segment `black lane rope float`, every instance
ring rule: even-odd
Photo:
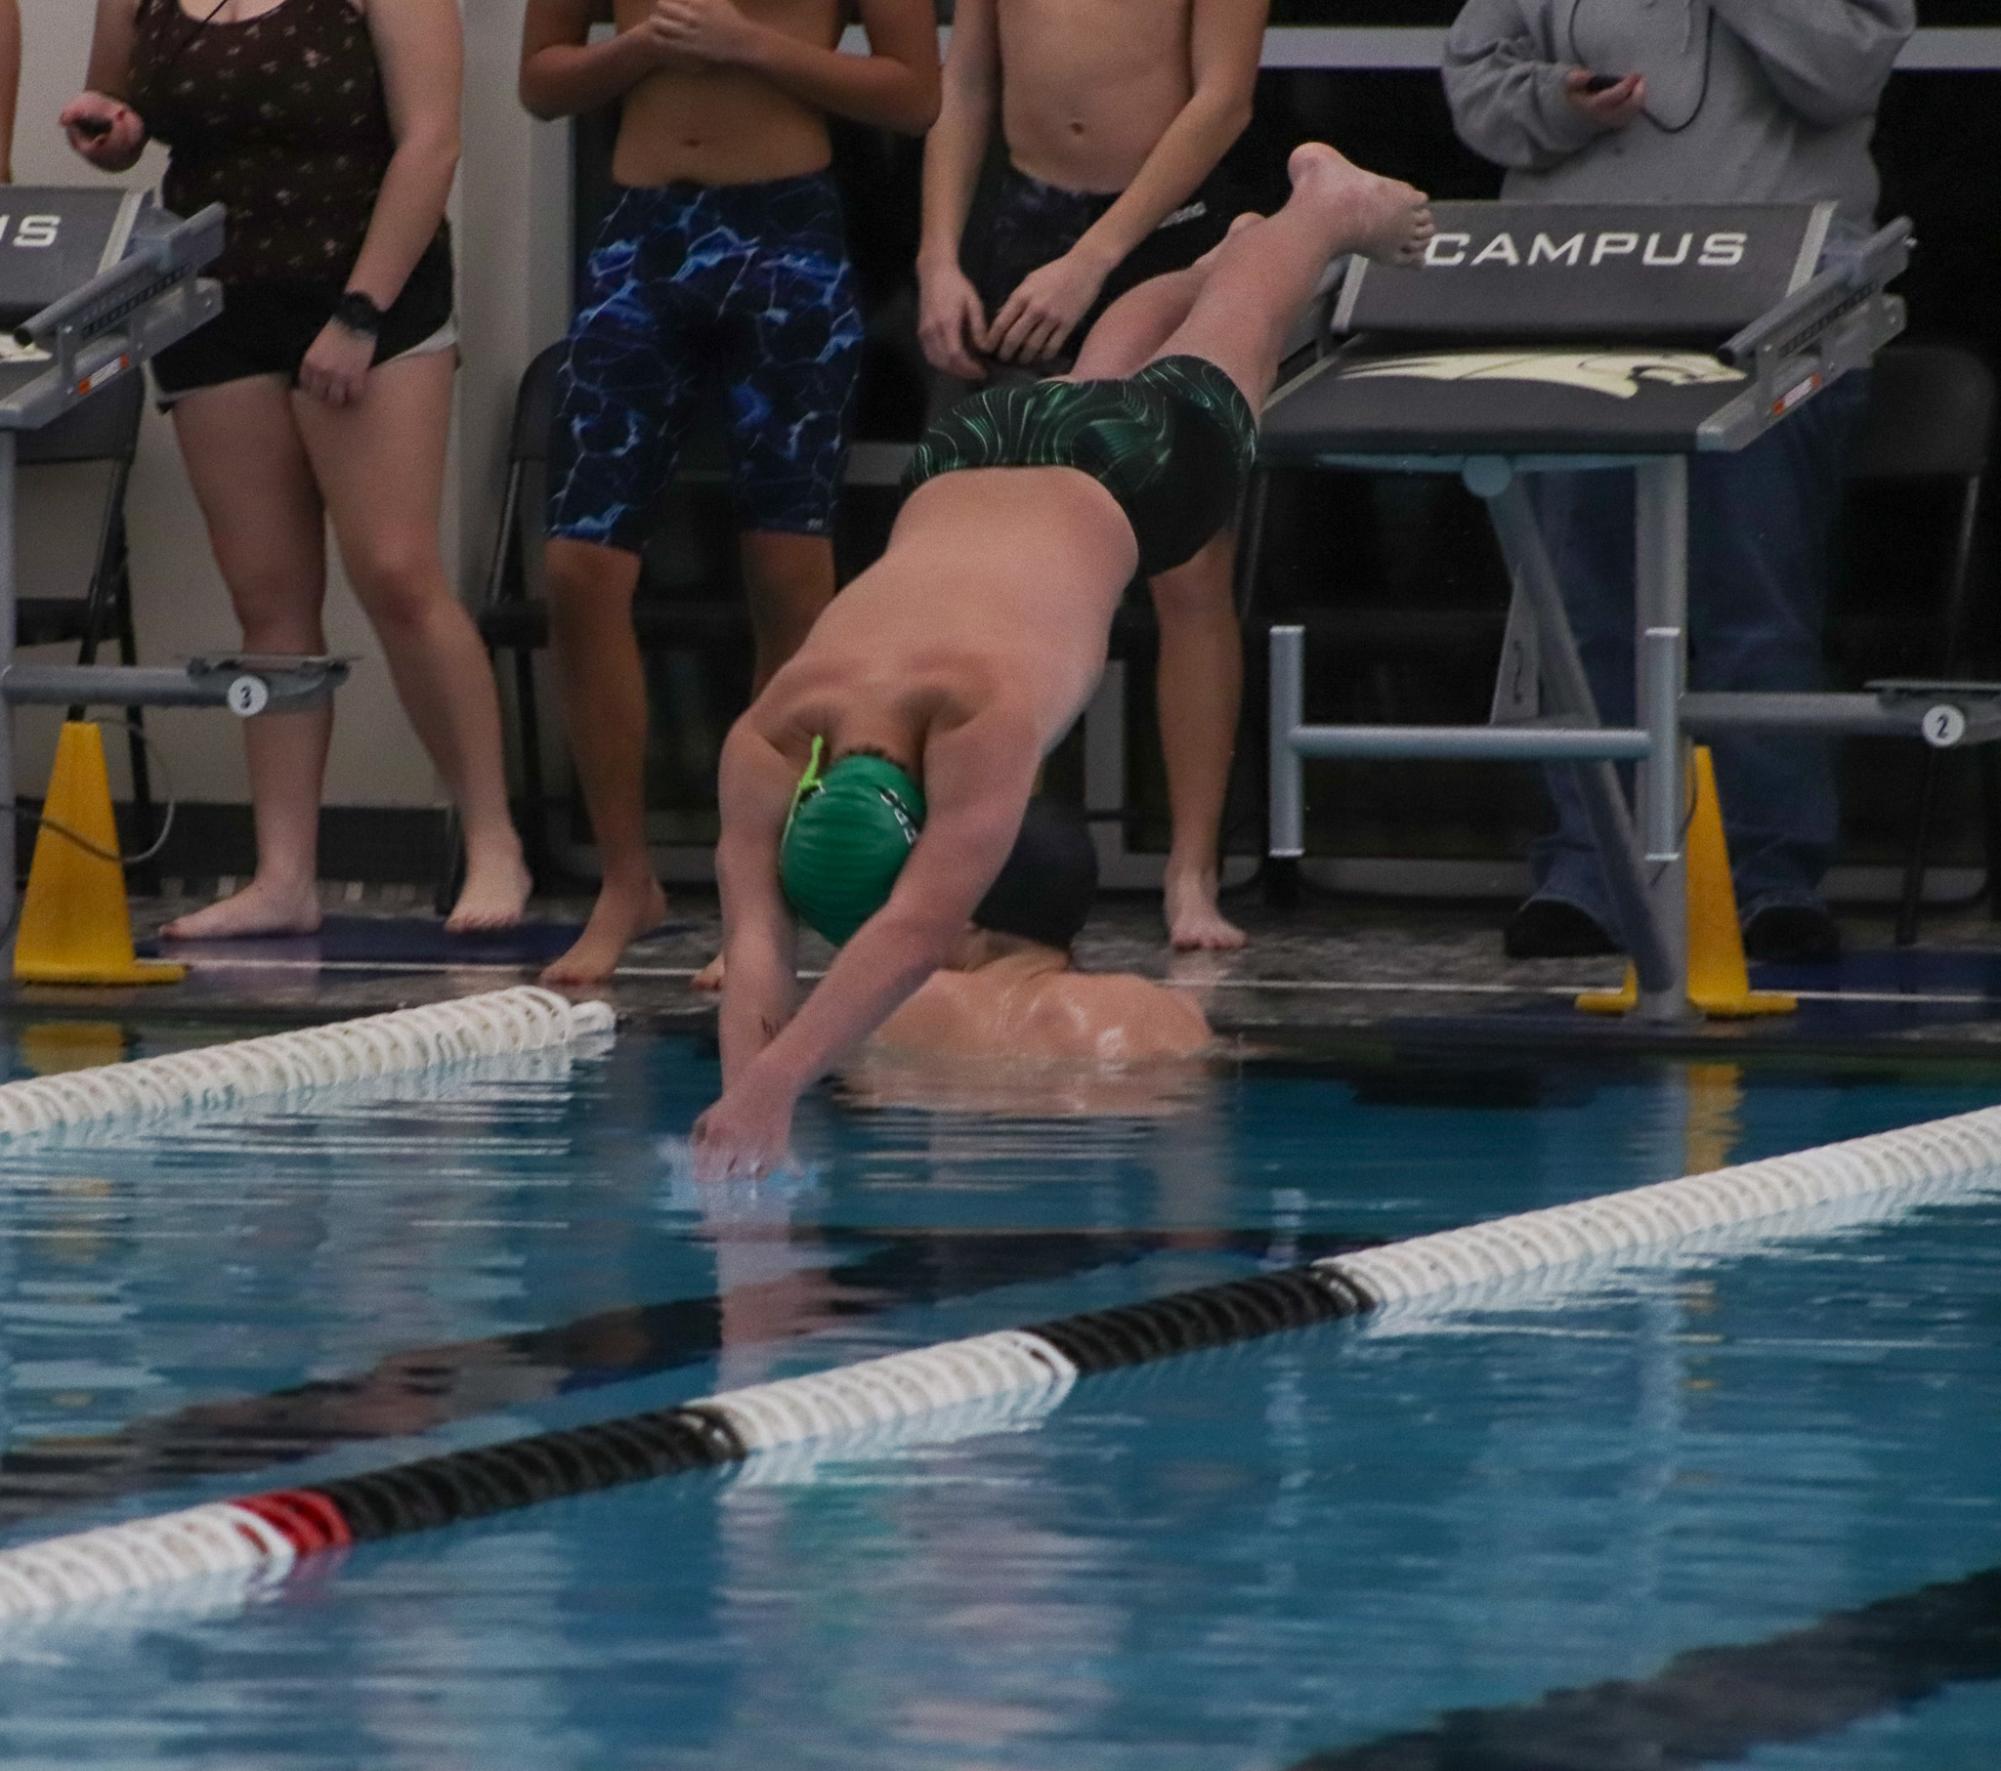
[[[686,1405],[424,1458],[369,1473],[248,1496],[0,1551],[0,1621],[37,1618],[214,1574],[278,1580],[302,1557],[662,1476],[720,1469],[765,1453],[940,1421],[960,1411],[1048,1411],[1083,1377],[1381,1311],[1518,1297],[1562,1271],[1603,1266],[1752,1227],[1784,1237],[1878,1217],[1890,1209],[1963,1195],[2001,1167],[2001,1108],[1471,1226],[1148,1300],[895,1354],[708,1397]]]

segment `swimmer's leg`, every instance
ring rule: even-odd
[[[1189,318],[1225,242],[1220,240],[1185,270],[1170,270],[1134,285],[1108,307],[1077,356],[1077,367],[1062,380],[1109,380],[1137,372],[1161,353],[1161,348]],[[1258,214],[1241,214],[1231,225],[1231,239],[1264,218]]]
[[[1164,341],[1188,320],[1209,274],[1206,261],[1138,283],[1108,307],[1088,335],[1068,379],[1109,379],[1130,376],[1159,353]]]
[[[1069,379],[1119,378],[1133,374],[1160,353],[1165,341],[1188,320],[1222,248],[1221,242],[1192,265],[1140,282],[1109,306],[1089,334]],[[1263,219],[1252,212],[1238,216],[1230,225],[1230,237]]]
[[[1233,232],[1215,252],[1187,319],[1152,353],[1156,357],[1195,355],[1214,363],[1232,378],[1254,409],[1261,407],[1273,384],[1286,337],[1317,290],[1331,258],[1352,251],[1386,263],[1408,262],[1420,252],[1435,228],[1423,194],[1408,185],[1364,171],[1324,144],[1306,144],[1294,152],[1288,165],[1294,192],[1283,208],[1260,223]]]

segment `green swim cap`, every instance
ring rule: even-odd
[[[819,769],[823,740],[815,738],[811,760],[796,792],[781,844],[780,879],[785,896],[799,918],[838,947],[885,904],[925,822],[926,803],[921,790],[905,770],[884,758],[868,755],[847,755],[821,775]]]

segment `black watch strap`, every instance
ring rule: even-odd
[[[340,297],[333,310],[333,318],[347,330],[372,338],[380,335],[385,317],[384,310],[368,295],[358,290],[348,290]]]

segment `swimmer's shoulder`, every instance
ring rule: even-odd
[[[931,1057],[994,1056],[993,1010],[979,982],[971,975],[941,970],[933,975],[887,1019],[871,1042],[884,1049]]]

